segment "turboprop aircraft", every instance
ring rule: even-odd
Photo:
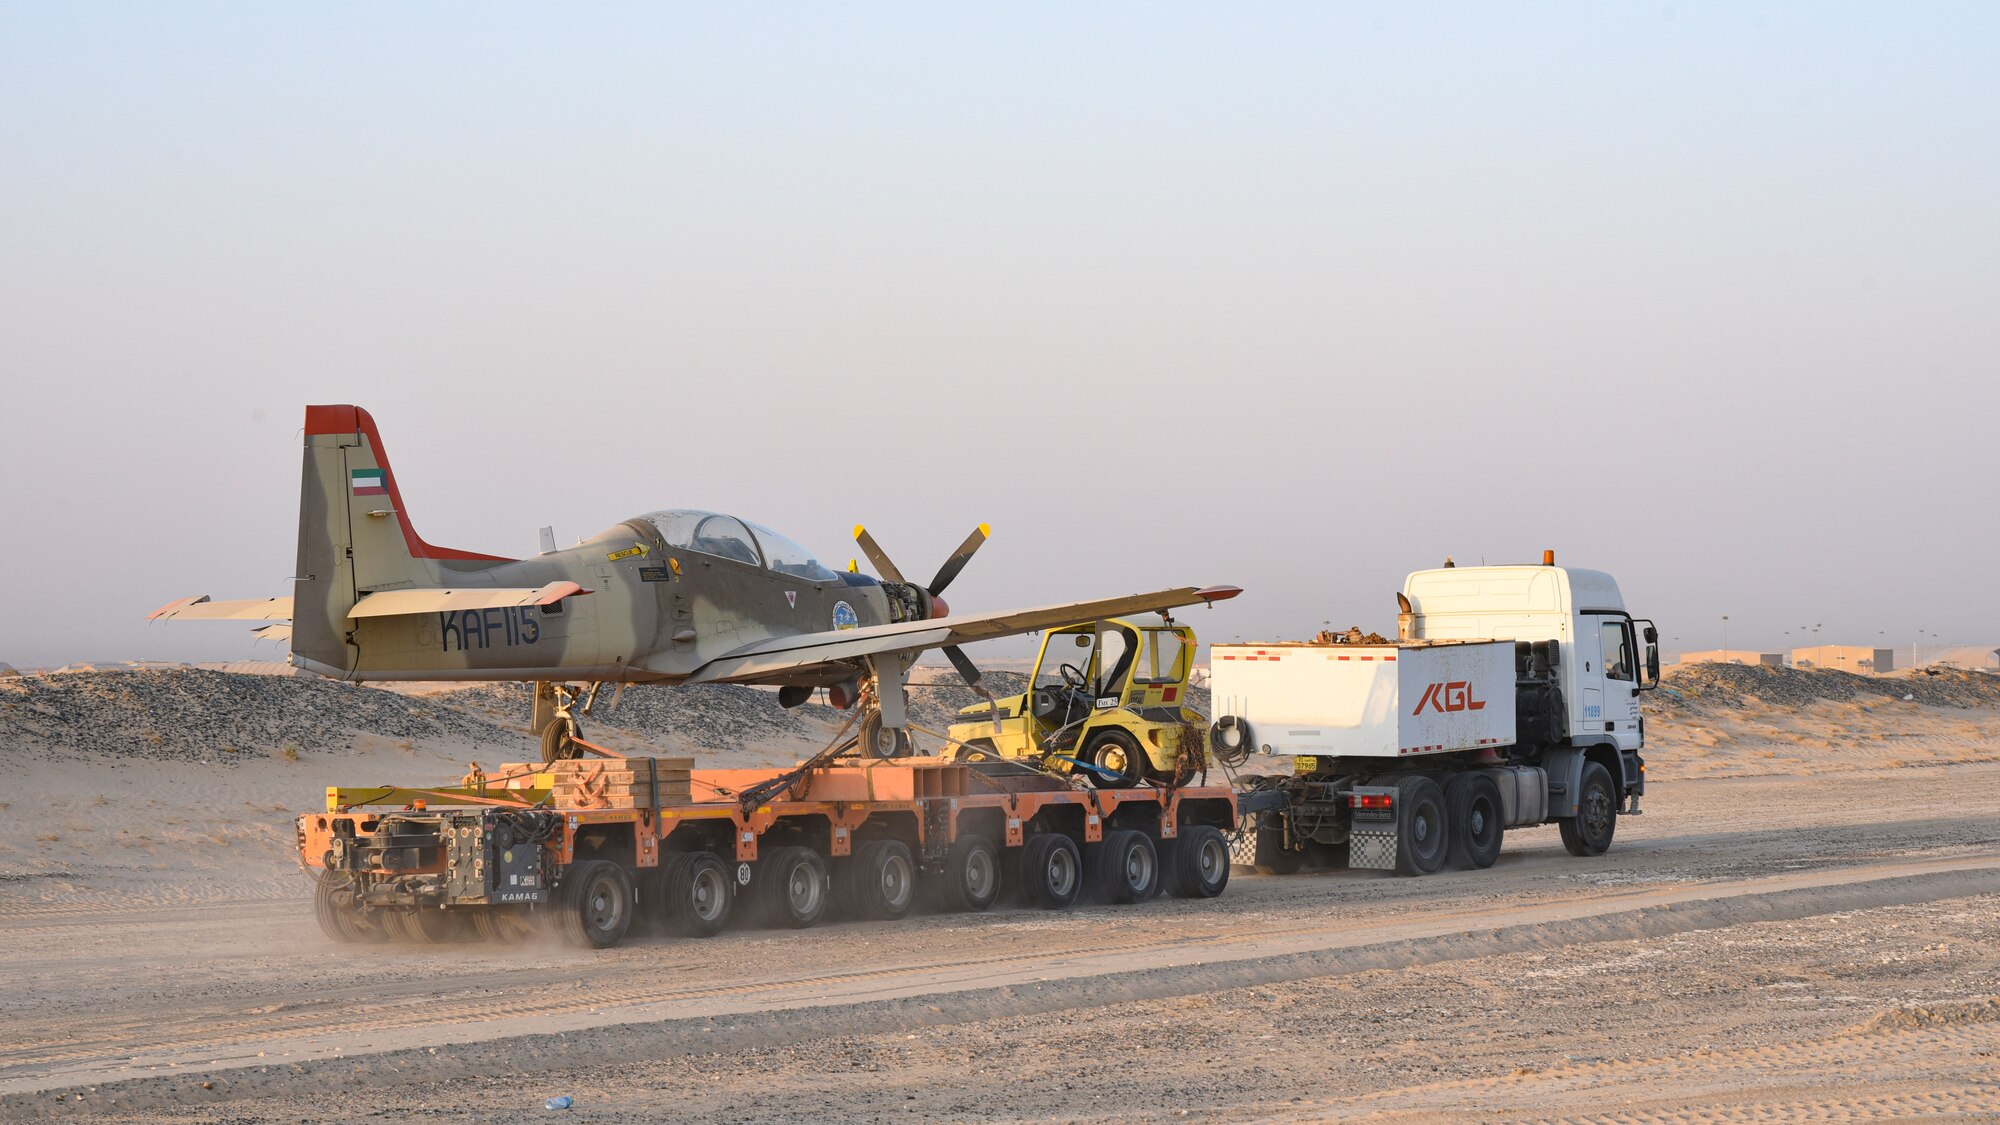
[[[926,585],[909,581],[861,526],[854,537],[881,577],[831,569],[772,529],[717,512],[663,509],[627,520],[566,550],[546,549],[535,558],[513,559],[432,546],[417,533],[373,418],[355,405],[306,408],[298,558],[292,597],[230,601],[191,596],[163,606],[152,619],[264,619],[259,636],[290,640],[293,665],[342,680],[535,680],[534,728],[549,759],[577,755],[573,683],[601,684],[714,683],[776,685],[783,705],[797,706],[823,687],[836,707],[863,706],[860,749],[875,758],[908,753],[905,690],[909,668],[923,651],[938,648],[977,692],[981,675],[959,646],[970,642],[1227,599],[1241,592],[1232,586],[1192,587],[956,618],[941,595],[988,535],[984,524],[968,536]]]

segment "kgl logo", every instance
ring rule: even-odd
[[[1473,698],[1469,682],[1463,681],[1430,684],[1411,715],[1420,714],[1428,707],[1440,712],[1476,711],[1484,708],[1487,703]]]

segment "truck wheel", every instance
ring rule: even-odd
[[[1282,821],[1277,817],[1259,813],[1254,831],[1255,837],[1254,867],[1259,874],[1272,875],[1292,875],[1299,870],[1305,858],[1303,852],[1286,848]]]
[[[734,881],[729,870],[716,855],[706,850],[674,854],[661,867],[662,872],[656,883],[656,916],[662,928],[672,936],[704,938],[714,936],[727,924],[733,902]]]
[[[1045,832],[1032,835],[1023,847],[1022,866],[1025,892],[1032,905],[1047,909],[1063,909],[1073,904],[1081,892],[1083,880],[1081,855],[1074,841],[1061,833]]]
[[[776,927],[801,929],[811,927],[821,920],[827,909],[830,888],[827,864],[817,853],[808,847],[787,846],[775,849],[760,863],[757,877],[766,923]]]
[[[1578,810],[1576,816],[1559,819],[1559,829],[1564,846],[1573,856],[1586,857],[1601,855],[1611,847],[1616,828],[1618,804],[1613,783],[1608,770],[1599,762],[1587,762],[1582,769],[1578,795]]]
[[[1122,730],[1108,730],[1097,736],[1086,750],[1083,760],[1097,767],[1097,771],[1087,771],[1092,786],[1103,789],[1129,789],[1140,783],[1146,775],[1148,760],[1144,751],[1130,734]]]
[[[1228,843],[1220,830],[1210,824],[1182,828],[1178,836],[1167,849],[1172,858],[1168,866],[1172,876],[1165,885],[1174,896],[1186,898],[1210,898],[1221,894],[1227,884],[1231,867]]]
[[[1443,866],[1449,850],[1449,825],[1443,793],[1435,782],[1424,776],[1403,776],[1397,783],[1396,811],[1397,823],[1397,849],[1396,874],[1407,877],[1434,873]]]
[[[896,920],[908,914],[915,900],[916,884],[916,868],[909,849],[900,842],[892,840],[876,840],[862,844],[844,865],[841,892],[838,897],[852,909],[857,917],[874,920]]]
[[[999,896],[1002,884],[1000,860],[993,842],[981,836],[966,836],[955,842],[947,853],[941,878],[940,896],[945,909],[957,912],[982,912],[992,907]]]
[[[581,948],[604,948],[614,945],[625,936],[633,921],[635,898],[633,880],[621,866],[604,860],[586,860],[572,865],[565,873],[555,896],[552,923],[555,933],[567,944]]]
[[[1106,833],[1098,849],[1098,881],[1108,901],[1117,905],[1146,901],[1160,890],[1160,865],[1158,851],[1150,836],[1143,832],[1126,829]]]
[[[1450,844],[1448,861],[1455,869],[1489,868],[1498,857],[1503,843],[1504,817],[1498,786],[1487,776],[1479,773],[1462,773],[1451,777],[1444,790]]]

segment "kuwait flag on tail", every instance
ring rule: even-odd
[[[386,475],[384,470],[379,468],[351,469],[351,480],[352,494],[358,496],[386,494]]]

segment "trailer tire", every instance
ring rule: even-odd
[[[1087,772],[1090,783],[1099,789],[1129,789],[1142,782],[1148,773],[1149,759],[1135,738],[1126,731],[1114,729],[1103,732],[1095,738],[1085,750],[1082,760],[1097,768]],[[1117,765],[1106,764],[1106,758],[1115,758]]]
[[[1061,909],[1072,905],[1081,893],[1084,873],[1081,854],[1075,843],[1067,836],[1056,832],[1044,832],[1031,835],[1024,846],[1021,862],[1024,893],[1031,904],[1046,909]]]
[[[1304,863],[1304,852],[1286,848],[1284,828],[1280,818],[1260,813],[1254,830],[1255,836],[1254,868],[1261,875],[1294,875]]]
[[[768,857],[759,862],[755,890],[761,903],[765,924],[779,928],[805,929],[815,925],[825,915],[830,897],[830,880],[826,861],[810,847],[786,846],[774,849]]]
[[[718,856],[705,850],[673,854],[660,868],[660,874],[655,881],[655,916],[661,929],[671,936],[701,938],[715,936],[727,923],[732,909],[735,883],[731,872]]]
[[[526,939],[532,931],[527,916],[517,907],[496,907],[475,910],[470,916],[473,928],[481,940],[496,944],[516,944]]]
[[[1603,854],[1610,848],[1615,834],[1618,814],[1618,801],[1610,772],[1600,762],[1586,762],[1581,771],[1577,797],[1577,815],[1559,820],[1560,835],[1565,847],[1575,857],[1590,857]]]
[[[874,840],[861,845],[841,867],[841,885],[836,897],[848,905],[856,917],[872,920],[896,920],[908,915],[916,899],[917,869],[908,847],[896,840]]]
[[[329,870],[322,873],[315,887],[315,915],[320,928],[329,938],[342,943],[381,942],[389,936],[386,931],[369,923],[353,900],[351,890],[354,878],[349,873]]]
[[[1173,896],[1185,898],[1210,898],[1221,894],[1227,885],[1231,866],[1228,843],[1222,832],[1211,824],[1182,827],[1179,836],[1165,849],[1171,858],[1167,866],[1170,873],[1166,886]]]
[[[604,948],[614,945],[625,936],[632,924],[636,898],[631,876],[617,864],[602,860],[587,860],[572,865],[564,874],[555,896],[555,908],[551,924],[557,936],[571,946],[582,948]]]
[[[1397,854],[1395,873],[1407,877],[1436,873],[1444,864],[1449,851],[1450,825],[1443,793],[1434,781],[1420,774],[1401,777],[1396,783]]]
[[[941,877],[940,898],[945,910],[957,912],[982,912],[991,908],[999,897],[1003,886],[1002,866],[997,849],[991,841],[982,836],[971,835],[958,839],[947,852]]]
[[[1124,829],[1104,834],[1096,855],[1098,883],[1107,901],[1114,904],[1127,904],[1149,900],[1160,890],[1161,867],[1158,849],[1149,835],[1138,830]]]
[[[1444,789],[1449,842],[1449,864],[1457,869],[1483,869],[1491,866],[1499,855],[1503,844],[1504,814],[1498,786],[1483,773],[1461,773],[1450,778]]]

